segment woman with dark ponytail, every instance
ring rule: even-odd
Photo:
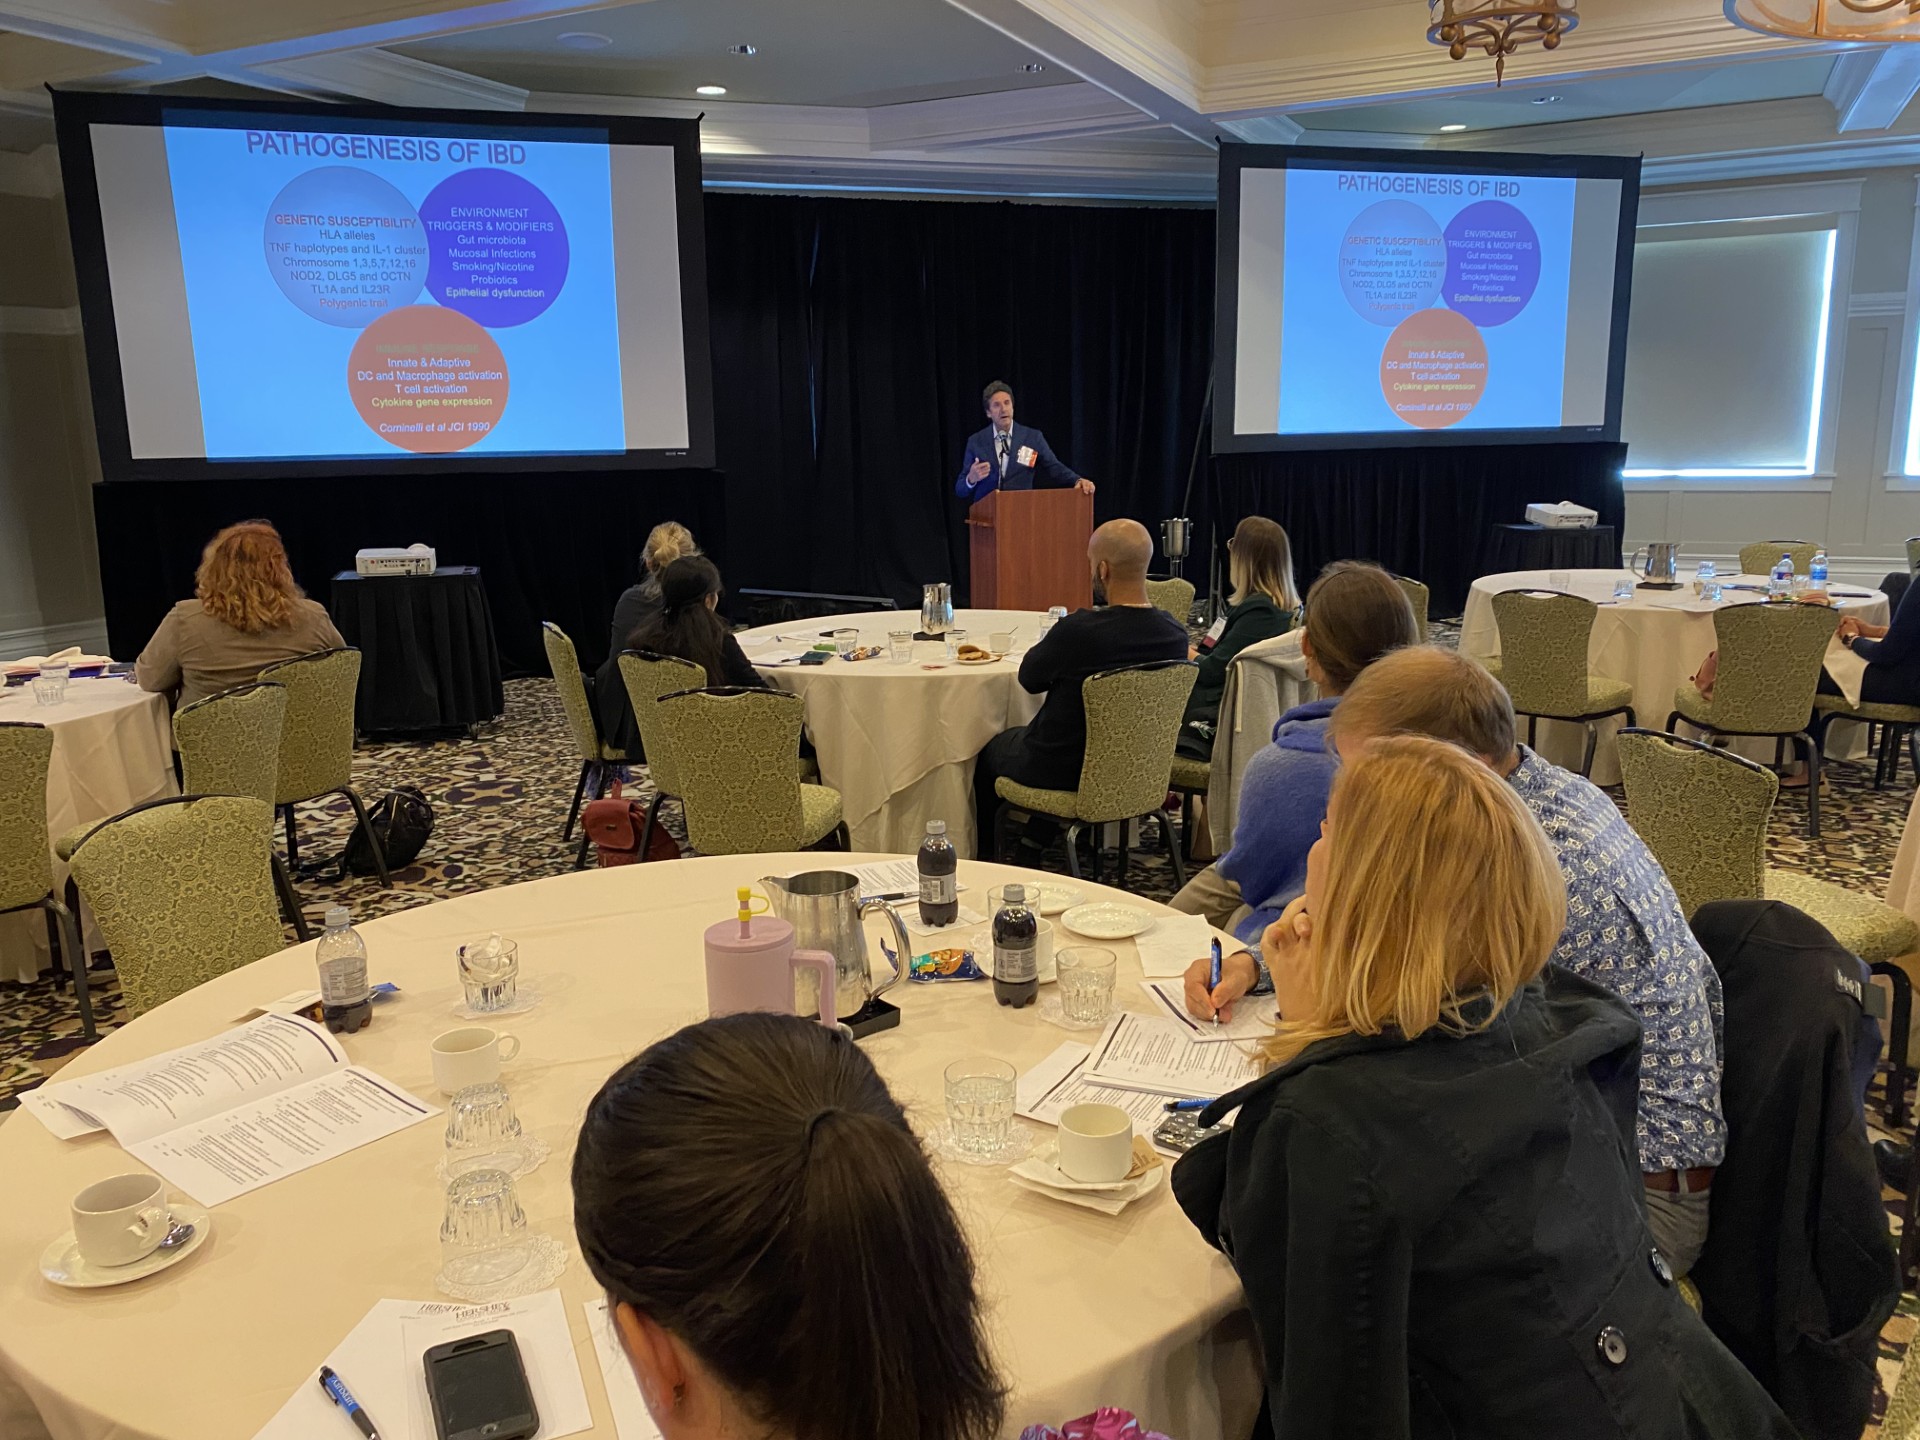
[[[794,1017],[747,1012],[694,1024],[655,1044],[616,1073],[589,1104],[571,1170],[576,1232],[588,1268],[608,1293],[611,1319],[653,1419],[668,1440],[759,1434],[800,1440],[989,1440],[1003,1420],[1004,1391],[987,1354],[968,1249],[953,1210],[899,1108],[861,1049],[830,1030]]]
[[[724,589],[718,568],[703,555],[682,556],[667,565],[660,575],[661,606],[628,637],[627,648],[691,661],[705,668],[708,686],[741,686],[768,688],[753,668],[716,609]]]

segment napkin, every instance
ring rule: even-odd
[[[79,646],[72,646],[51,655],[28,656],[3,664],[6,671],[37,670],[45,665],[65,663],[71,667],[111,664],[111,657],[83,652]]]
[[[1152,928],[1134,939],[1143,973],[1149,979],[1182,977],[1193,960],[1209,956],[1212,928],[1203,916],[1159,915]]]
[[[1836,637],[1830,637],[1823,661],[1823,668],[1839,687],[1849,706],[1858,706],[1861,702],[1861,690],[1867,662],[1848,648]]]

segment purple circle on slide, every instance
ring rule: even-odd
[[[495,168],[475,168],[456,172],[434,188],[419,207],[432,255],[426,285],[437,300],[489,328],[513,327],[536,319],[555,301],[567,277],[570,252],[566,228],[555,206],[544,192],[517,173]]]
[[[1504,201],[1490,200],[1469,205],[1455,216],[1446,229],[1448,259],[1444,295],[1445,303],[1482,328],[1497,326],[1514,319],[1531,300],[1539,282],[1541,263],[1539,239],[1534,225],[1522,211]]]
[[[343,328],[361,329],[383,314],[415,302],[427,274],[428,256],[419,216],[404,194],[383,178],[353,166],[323,166],[304,172],[286,184],[269,207],[262,244],[269,271],[288,299],[312,318]]]
[[[1447,267],[1447,249],[1439,224],[1427,210],[1407,200],[1378,201],[1357,215],[1342,238],[1339,254],[1340,281],[1347,300],[1361,317],[1383,327],[1394,328],[1410,314],[1430,307],[1439,295]]]

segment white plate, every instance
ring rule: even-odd
[[[109,1287],[137,1280],[170,1268],[202,1246],[210,1235],[211,1225],[210,1211],[188,1200],[175,1198],[168,1201],[173,1222],[194,1224],[196,1233],[178,1248],[166,1251],[156,1250],[140,1260],[124,1266],[103,1266],[91,1264],[81,1256],[78,1245],[70,1229],[46,1247],[40,1261],[40,1271],[49,1281],[67,1288],[83,1289]]]
[[[979,969],[991,979],[993,973],[995,956],[991,926],[976,933],[967,943]],[[1057,967],[1052,956],[1048,956],[1039,964],[1037,978],[1041,985],[1054,984],[1057,979]],[[1059,938],[1056,933],[1056,947]]]
[[[1110,940],[1130,939],[1144,933],[1154,925],[1154,918],[1149,912],[1110,902],[1098,902],[1069,908],[1060,916],[1062,924],[1076,933],[1093,939]]]
[[[1029,885],[1029,892],[1038,890],[1040,898],[1039,911],[1044,916],[1053,916],[1080,904],[1084,899],[1084,891],[1074,886],[1054,883]]]

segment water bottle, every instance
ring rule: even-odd
[[[1768,584],[1768,600],[1784,600],[1789,598],[1794,579],[1794,569],[1790,553],[1784,553],[1771,571]]]
[[[1813,591],[1824,593],[1828,591],[1829,567],[1828,557],[1823,548],[1817,551],[1811,560],[1808,575],[1808,588]]]
[[[1009,884],[1004,888],[1002,908],[993,917],[992,929],[994,949],[993,992],[999,1005],[1021,1008],[1034,1002],[1038,992],[1037,961],[1038,939],[1038,920],[1026,904],[1025,885]]]
[[[352,928],[349,909],[335,905],[325,913],[325,932],[317,945],[316,959],[319,972],[324,1022],[330,1031],[352,1033],[364,1027],[371,1017],[366,948],[362,937]]]
[[[958,917],[957,886],[957,852],[946,836],[946,823],[942,820],[929,820],[926,826],[926,835],[916,857],[919,882],[919,912],[922,923],[929,926],[944,926],[954,923]]]

